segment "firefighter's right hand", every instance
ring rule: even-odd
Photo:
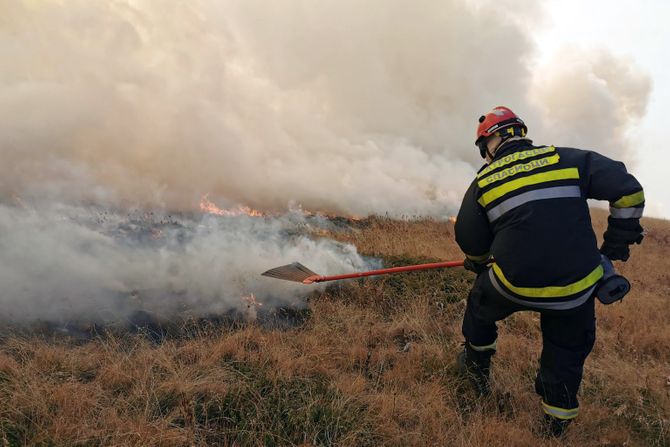
[[[617,243],[605,241],[600,248],[600,252],[604,255],[611,260],[616,260],[627,261],[630,255],[629,245],[625,243]]]
[[[485,263],[479,263],[474,261],[467,258],[466,258],[463,265],[465,269],[473,272],[477,274],[478,275],[487,271],[489,266]]]

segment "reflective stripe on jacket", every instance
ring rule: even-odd
[[[509,142],[498,152],[490,164],[482,168],[466,193],[457,218],[455,230],[457,243],[470,259],[482,259],[490,253],[496,261],[489,273],[496,289],[510,300],[535,307],[560,310],[575,307],[588,299],[603,274],[596,238],[592,228],[587,199],[609,200],[610,204],[609,228],[621,229],[634,236],[642,231],[639,222],[644,206],[644,192],[636,179],[626,171],[624,164],[590,151],[549,146],[535,147],[527,140]]]

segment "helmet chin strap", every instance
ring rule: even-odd
[[[487,139],[483,139],[485,140],[480,141],[477,145],[479,149],[481,157],[485,159],[487,163],[490,162],[493,158],[495,151],[492,153],[488,146],[488,143]],[[501,143],[497,146],[500,147]]]
[[[497,148],[496,147],[493,153],[487,147],[486,152],[486,159],[487,163],[490,163],[493,159],[495,152],[502,144],[503,143],[499,144]]]
[[[487,157],[488,151],[488,149],[485,140],[482,140],[477,143],[477,146],[479,150],[480,156],[485,159]]]

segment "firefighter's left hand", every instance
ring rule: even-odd
[[[600,248],[600,252],[606,256],[611,260],[620,260],[625,262],[629,259],[630,253],[629,249],[629,245],[625,243],[614,243],[605,241]]]
[[[464,268],[477,274],[478,275],[487,271],[489,266],[485,263],[479,263],[466,258],[464,261]]]

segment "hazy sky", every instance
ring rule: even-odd
[[[570,46],[579,49],[604,48],[616,55],[625,57],[650,76],[653,84],[646,115],[630,134],[637,143],[636,153],[640,156],[636,164],[628,167],[645,186],[647,202],[647,215],[670,218],[670,195],[667,169],[668,161],[668,150],[662,136],[669,123],[668,114],[670,107],[670,33],[668,26],[670,15],[670,2],[658,0],[646,0],[642,1],[622,0],[617,2],[605,1],[552,0],[547,2],[546,18],[544,22],[530,25],[536,26],[534,35],[538,46],[538,65],[545,67],[556,53]]]

